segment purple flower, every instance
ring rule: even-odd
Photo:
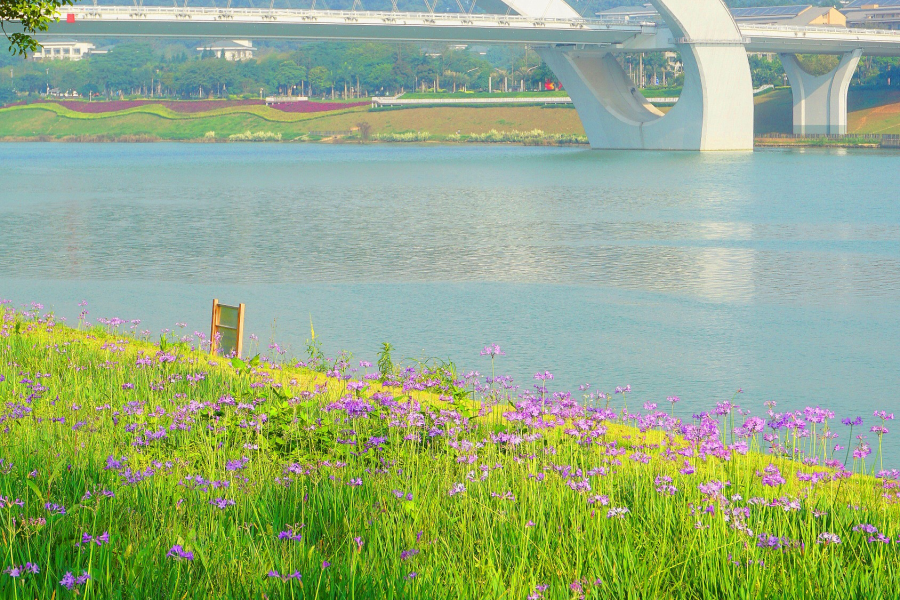
[[[863,421],[862,422],[862,417],[857,417],[854,421],[849,418],[845,418],[841,420],[842,424],[849,426],[857,426],[862,425]]]
[[[622,519],[631,511],[626,507],[614,507],[609,510],[607,514],[607,519],[616,518]]]
[[[250,459],[245,456],[240,459],[226,462],[226,466],[225,467],[227,471],[238,471],[244,469],[248,464]]]
[[[859,524],[853,527],[851,531],[858,532],[862,532],[870,534],[874,534],[879,533],[877,529],[874,525],[863,523],[865,524]]]
[[[863,459],[867,457],[872,452],[871,447],[867,444],[863,442],[858,446],[854,449],[852,454],[855,459]]]
[[[407,575],[407,579],[414,579],[417,575],[417,573],[415,572],[411,572]]]
[[[491,344],[483,348],[480,353],[481,356],[489,356],[492,358],[496,356],[504,356],[505,352],[501,351],[499,345],[495,344]]]
[[[210,504],[215,506],[221,510],[223,510],[229,506],[235,505],[235,500],[231,499],[220,498],[216,498],[209,501],[209,505]]]
[[[278,540],[285,540],[298,541],[302,540],[302,534],[296,534],[292,531],[281,531],[278,535]]]
[[[194,557],[193,553],[185,550],[180,544],[176,544],[167,552],[166,557],[170,558],[181,559],[192,561]]]
[[[771,487],[776,487],[787,482],[778,469],[774,464],[769,464],[762,473],[757,472],[757,476],[761,476],[761,481],[763,485]]]
[[[406,550],[401,552],[400,558],[404,561],[420,553],[419,549],[412,549]]]
[[[75,577],[73,576],[71,572],[66,572],[60,581],[60,585],[70,590],[74,588],[76,581]]]
[[[841,543],[841,540],[839,536],[835,534],[827,532],[823,532],[818,535],[817,542],[825,545],[834,544],[836,545]]]
[[[331,563],[327,561],[323,561],[322,564],[321,568],[324,569],[325,569],[331,566]]]
[[[456,483],[449,491],[449,496],[454,496],[461,493],[464,493],[466,490],[465,486],[461,483]]]
[[[352,539],[356,542],[358,551],[361,551],[362,547],[363,547],[364,543],[363,539],[360,537],[355,537]]]

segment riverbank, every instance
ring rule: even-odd
[[[314,142],[407,141],[551,144],[588,144],[576,111],[571,106],[533,105],[400,107],[373,108],[367,103],[306,103],[266,106],[258,101],[153,102],[139,101],[96,103],[64,101],[12,106],[0,109],[0,141],[125,142],[179,141],[192,142],[253,141]],[[892,146],[858,136],[862,134],[900,135],[900,93],[889,90],[850,90],[849,137],[838,140],[803,139],[792,136],[790,89],[782,88],[756,97],[756,129],[758,146],[836,146],[853,147]]]
[[[0,495],[13,520],[0,544],[6,569],[0,583],[3,596],[39,596],[49,588],[102,599],[150,588],[167,597],[408,597],[453,598],[512,597],[553,598],[604,597],[697,598],[714,589],[729,597],[780,598],[889,597],[898,573],[898,472],[878,470],[879,457],[866,442],[853,441],[862,421],[839,426],[840,417],[818,407],[768,418],[749,417],[727,401],[694,420],[680,421],[676,397],[664,408],[632,398],[628,386],[609,394],[553,392],[550,372],[537,374],[538,390],[519,393],[500,379],[456,373],[452,363],[433,361],[406,368],[383,351],[376,366],[342,357],[326,360],[312,335],[308,356],[290,360],[275,341],[250,361],[229,360],[204,353],[203,335],[178,332],[153,343],[137,321],[101,319],[69,328],[34,303],[18,313],[0,305],[0,382],[6,443],[0,470]],[[490,368],[502,369],[502,349],[489,345],[482,353]]]

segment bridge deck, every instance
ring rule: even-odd
[[[674,50],[676,42],[716,42],[712,40],[675,40],[667,27],[653,22],[640,22],[618,19],[567,19],[533,18],[512,15],[313,10],[278,10],[239,8],[115,6],[82,6],[63,8],[61,21],[51,26],[48,36],[101,36],[215,38],[282,38],[357,40],[418,41],[547,44],[572,44],[609,47],[620,52]],[[860,49],[867,55],[900,55],[900,32],[829,27],[803,27],[744,25],[741,29],[748,52],[792,52],[834,54]]]

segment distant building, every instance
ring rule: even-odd
[[[238,61],[252,59],[255,55],[256,49],[249,40],[225,40],[211,43],[196,49],[197,51],[213,53],[215,57],[224,59],[230,61]]]
[[[889,29],[900,29],[900,0],[854,0],[842,8],[849,27]]]
[[[748,23],[770,25],[808,26],[834,26],[847,27],[847,19],[841,12],[832,7],[817,7],[810,5],[795,5],[791,6],[777,6],[746,8],[736,8],[731,10],[737,24]]]
[[[87,42],[79,42],[71,40],[57,40],[55,41],[45,41],[41,42],[41,48],[33,54],[33,59],[38,60],[79,60],[91,54],[105,54],[107,50],[99,50],[95,48],[94,44]]]

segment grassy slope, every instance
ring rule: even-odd
[[[8,313],[0,321],[0,395],[6,432],[0,438],[0,497],[22,502],[0,522],[0,561],[5,566],[37,563],[41,573],[18,578],[0,577],[1,597],[74,597],[57,585],[65,572],[88,572],[93,578],[79,593],[90,598],[297,598],[523,598],[540,584],[550,584],[543,598],[572,599],[571,581],[580,583],[589,598],[813,598],[890,597],[899,561],[894,546],[870,542],[852,527],[865,521],[896,537],[899,506],[881,499],[882,483],[860,474],[808,486],[795,472],[832,472],[754,453],[699,459],[680,439],[652,430],[644,434],[553,401],[532,400],[531,409],[544,415],[534,427],[500,420],[496,410],[489,418],[464,418],[470,401],[441,402],[432,391],[413,392],[421,409],[394,386],[395,403],[371,401],[372,415],[351,417],[344,383],[329,377],[327,390],[308,393],[326,378],[309,370],[265,365],[245,374],[188,348],[164,351],[146,342],[94,329],[90,334]],[[787,480],[776,487],[762,486],[756,472],[772,462]],[[514,443],[490,442],[492,432],[538,433],[537,438]],[[797,510],[748,500],[750,496],[795,498]],[[589,418],[579,430],[595,442],[580,445],[567,430],[579,415]],[[759,548],[756,533],[782,537],[787,549]],[[194,561],[176,561],[165,554],[176,542],[194,554]],[[75,546],[84,534],[96,537],[108,530],[110,543]],[[669,474],[678,492],[658,492],[655,476]],[[725,494],[700,490],[699,483],[729,480]],[[815,543],[822,531],[838,532],[843,541],[837,545]],[[302,574],[302,581],[265,577],[269,570]],[[605,516],[615,506],[631,509],[622,520]],[[289,529],[303,538],[283,541],[276,534]],[[454,497],[447,492],[459,483],[467,489]],[[47,501],[67,507],[65,514],[46,506]],[[361,452],[374,435],[383,441]],[[210,505],[218,497],[226,501],[222,509]],[[22,514],[19,527],[6,518]],[[404,561],[401,550],[419,551]],[[346,409],[323,411],[330,402]],[[225,464],[248,456],[240,467]],[[412,496],[399,500],[393,489]]]
[[[347,131],[363,120],[371,125],[373,134],[426,131],[438,138],[459,132],[466,134],[484,133],[493,129],[500,131],[540,129],[547,133],[584,134],[583,128],[575,110],[569,107],[511,106],[490,107],[438,107],[370,110],[364,107],[326,113],[288,114],[265,107],[256,106],[231,108],[190,115],[179,114],[159,107],[143,107],[109,115],[85,115],[57,107],[37,107],[31,106],[0,110],[0,137],[23,138],[44,136],[57,139],[72,136],[106,135],[115,136],[154,136],[162,139],[181,140],[202,138],[207,131],[215,131],[218,139],[249,130],[281,133],[284,139],[295,139],[311,131]],[[900,91],[870,90],[850,90],[849,132],[864,133],[900,133]],[[792,131],[791,94],[788,88],[756,97],[756,134]]]
[[[178,140],[199,138],[209,131],[214,131],[219,138],[249,130],[282,133],[285,139],[292,139],[310,131],[346,131],[362,121],[370,122],[374,133],[388,133],[410,131],[427,131],[436,136],[449,135],[459,130],[463,133],[483,133],[492,129],[505,130],[531,130],[535,128],[554,133],[584,133],[576,112],[570,108],[516,107],[491,107],[477,108],[443,107],[369,111],[363,108],[331,113],[312,114],[294,122],[279,122],[241,111],[224,114],[186,118],[173,118],[146,111],[132,110],[128,114],[96,118],[72,118],[44,108],[30,107],[16,110],[0,110],[0,137],[50,136],[55,138],[84,135],[153,135],[161,138]]]

